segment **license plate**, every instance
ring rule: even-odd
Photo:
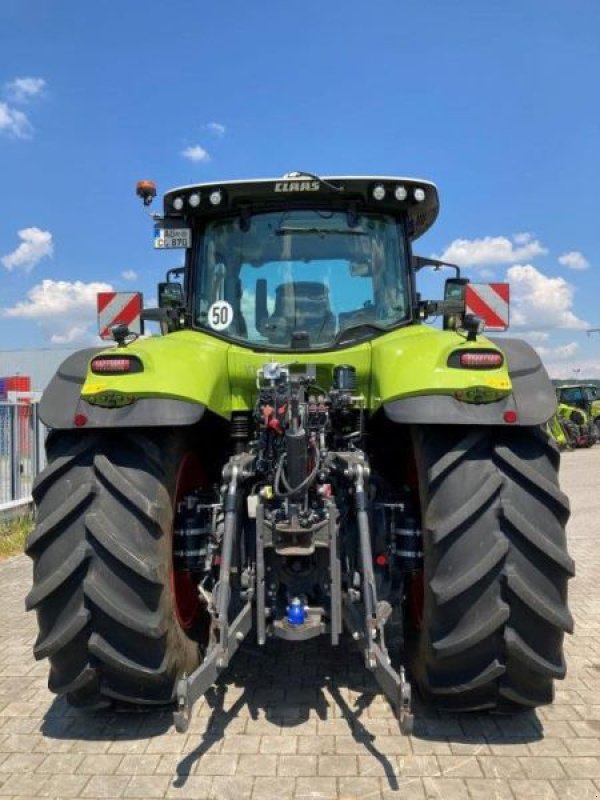
[[[191,228],[155,228],[154,239],[154,248],[160,249],[190,248],[192,243]]]

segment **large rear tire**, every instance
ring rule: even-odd
[[[101,707],[117,702],[138,705],[170,703],[179,675],[193,670],[200,662],[200,649],[190,630],[182,628],[173,578],[172,551],[173,510],[181,468],[187,452],[183,434],[173,429],[169,434],[125,431],[94,433],[55,431],[50,434],[47,447],[49,465],[35,482],[34,497],[37,507],[37,526],[28,541],[26,551],[33,560],[33,587],[27,598],[27,609],[36,609],[39,633],[34,649],[36,659],[50,659],[49,688],[76,706]]]
[[[566,675],[562,647],[564,632],[572,632],[573,622],[567,606],[567,580],[574,575],[574,565],[566,550],[565,525],[569,515],[569,502],[558,486],[559,450],[541,429],[494,429],[432,426],[416,429],[414,439],[421,498],[424,560],[423,612],[411,666],[422,694],[440,708],[462,710],[491,709],[509,712],[552,702],[554,680]]]

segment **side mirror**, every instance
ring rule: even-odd
[[[450,278],[445,281],[444,294],[444,300],[463,300],[465,295],[465,287],[469,282],[469,280],[465,278]]]
[[[455,277],[447,279],[444,286],[444,300],[462,304],[464,309],[466,287],[469,282],[466,278]],[[446,330],[455,330],[461,324],[464,311],[463,314],[445,314],[443,320],[443,328]]]
[[[159,308],[174,309],[182,308],[185,304],[185,300],[182,285],[177,282],[160,282],[158,285],[158,304]]]

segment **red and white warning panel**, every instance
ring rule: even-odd
[[[470,283],[466,285],[465,298],[466,313],[478,316],[485,320],[485,331],[504,331],[508,329],[509,323],[510,287],[509,283],[490,283],[484,284]]]
[[[102,292],[97,294],[98,326],[99,336],[105,340],[113,340],[111,329],[115,326],[121,324],[126,324],[132,333],[139,335],[143,333],[141,316],[143,307],[143,297],[141,292]]]

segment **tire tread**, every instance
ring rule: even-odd
[[[163,432],[123,431],[94,434],[52,431],[47,443],[49,465],[36,481],[34,494],[38,510],[38,524],[28,541],[26,551],[34,561],[34,583],[27,599],[27,609],[35,609],[40,632],[34,650],[36,659],[50,659],[49,688],[76,706],[94,709],[111,705],[116,700],[131,704],[165,704],[173,698],[178,677],[193,670],[200,660],[199,645],[185,634],[176,620],[170,582],[172,503],[178,460],[189,445],[182,433],[171,430]]]
[[[443,431],[440,426],[415,429],[413,438],[421,491],[425,582],[424,618],[413,655],[413,672],[423,694],[441,707],[455,710],[494,709],[501,711],[531,708],[553,700],[553,680],[564,677],[563,634],[573,630],[573,620],[567,605],[567,581],[574,573],[574,564],[566,549],[565,525],[569,514],[569,500],[559,489],[557,476],[560,454],[540,429],[471,429]]]

